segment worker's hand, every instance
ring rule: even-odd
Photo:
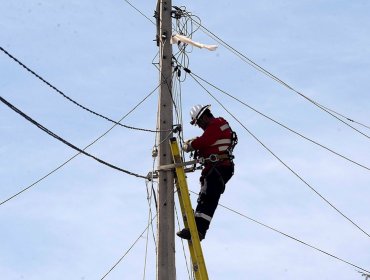
[[[194,151],[194,149],[191,145],[191,144],[193,140],[194,139],[190,139],[190,140],[185,141],[184,145],[182,147],[183,151],[188,152]]]

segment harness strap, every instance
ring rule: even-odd
[[[216,162],[224,160],[230,160],[234,159],[234,156],[229,154],[222,154],[220,155],[216,154],[212,154],[207,158],[199,158],[199,161],[202,163],[209,161],[210,162]]]

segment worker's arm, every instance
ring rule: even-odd
[[[220,138],[221,134],[222,133],[220,128],[216,125],[213,125],[206,129],[202,136],[198,137],[191,142],[191,145],[193,149],[198,150],[203,149],[212,145],[213,144]]]

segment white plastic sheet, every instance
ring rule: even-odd
[[[204,48],[211,51],[215,51],[216,50],[218,46],[216,45],[208,45],[193,41],[193,40],[185,36],[177,34],[176,34],[172,36],[171,41],[172,44],[178,44],[179,41],[199,48]]]

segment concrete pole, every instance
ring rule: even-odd
[[[158,176],[158,243],[157,266],[157,280],[176,280],[175,257],[174,222],[174,179],[172,171],[159,171]],[[171,0],[159,0],[159,28],[160,78],[161,83],[158,110],[158,126],[161,131],[172,129],[173,125],[173,109],[172,88],[172,47],[170,43],[172,32],[172,24],[171,15],[172,5]],[[160,165],[172,164],[172,159],[169,140],[173,135],[166,132],[159,132],[159,147],[158,152]]]

